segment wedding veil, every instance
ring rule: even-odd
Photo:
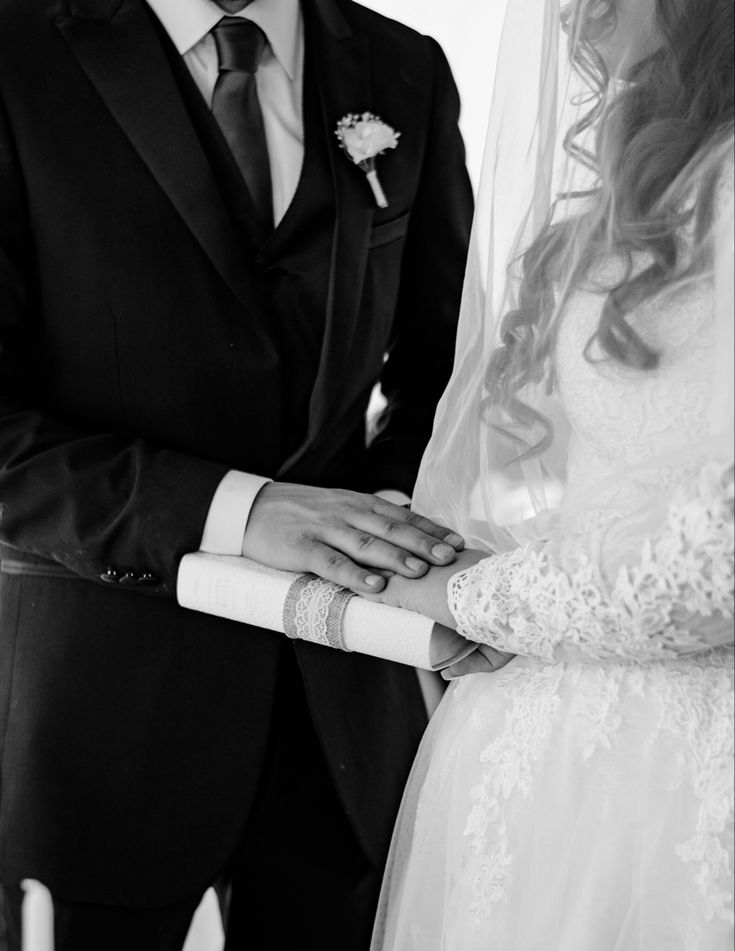
[[[566,463],[572,430],[552,384],[546,378],[523,392],[523,402],[551,423],[552,436],[538,453],[526,453],[503,435],[488,417],[488,401],[493,398],[487,372],[492,352],[499,342],[502,317],[517,304],[519,282],[517,260],[549,220],[573,216],[597,181],[594,169],[565,148],[564,135],[590,109],[591,91],[571,64],[574,41],[569,39],[561,0],[509,0],[502,36],[477,211],[468,260],[453,376],[437,410],[433,436],[425,454],[414,498],[414,509],[464,533],[468,546],[495,552],[511,550],[528,541],[544,538],[559,512],[562,497],[564,513],[596,506],[604,494],[604,485],[571,499],[566,490]],[[683,443],[673,434],[669,445],[657,445],[649,458],[640,460],[633,469],[656,471],[665,465],[690,464],[699,457],[732,459],[733,395],[733,219],[731,206],[700,240],[710,246],[709,262],[695,278],[712,282],[718,361],[712,368],[713,381],[707,423],[696,443]],[[581,132],[586,150],[594,149],[594,129]],[[621,482],[633,475],[630,465],[615,475]],[[722,161],[731,146],[726,142],[712,161]],[[539,442],[529,425],[527,444]],[[613,80],[607,95],[615,95],[616,84]]]
[[[578,22],[556,0],[508,0],[477,211],[466,275],[454,371],[439,408],[414,495],[413,509],[463,533],[469,546],[497,554],[451,578],[447,599],[462,634],[518,656],[502,673],[460,679],[430,723],[405,793],[384,881],[373,948],[579,947],[598,936],[610,947],[665,947],[668,934],[699,934],[690,910],[704,905],[690,878],[713,903],[725,894],[729,857],[723,846],[727,818],[726,761],[727,666],[732,642],[733,278],[732,154],[728,128],[695,156],[664,194],[660,230],[670,255],[659,264],[660,283],[651,291],[648,241],[625,257],[628,234],[659,237],[654,214],[629,215],[617,232],[606,227],[620,176],[603,177],[618,155],[607,118],[641,117],[640,99],[669,78],[653,55],[627,76],[639,85],[596,83],[574,35]],[[586,339],[614,310],[604,311],[614,285],[629,287],[640,274],[649,282],[622,315],[661,347],[648,362],[618,359]],[[673,907],[668,890],[647,891],[669,855],[683,857],[687,848],[704,864],[662,880],[681,883],[687,903]],[[661,157],[653,151],[639,167],[633,150],[625,155],[638,181]],[[575,0],[574,7],[605,15],[613,0]],[[725,0],[677,0],[702,16]],[[536,252],[552,247],[549,268],[534,270]],[[688,764],[674,781],[670,760]],[[535,358],[516,375],[514,358]],[[705,654],[690,664],[677,663],[687,653]],[[717,682],[711,707],[702,697]]]

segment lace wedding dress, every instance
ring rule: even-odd
[[[662,355],[658,370],[642,371],[585,359],[584,350],[599,321],[601,296],[580,292],[572,300],[560,326],[556,355],[558,393],[572,427],[566,494],[580,499],[588,486],[610,483],[591,509],[561,512],[548,538],[496,556],[455,577],[450,586],[450,605],[463,635],[519,656],[499,673],[474,675],[452,684],[428,730],[409,783],[396,830],[373,946],[378,951],[727,951],[733,940],[733,459],[712,457],[704,463],[674,457],[654,471],[636,470],[637,460],[656,456],[657,446],[694,445],[705,430],[716,351],[710,288],[701,281],[641,306],[628,319]],[[614,476],[623,465],[632,476],[622,483]],[[654,494],[659,505],[644,504]]]

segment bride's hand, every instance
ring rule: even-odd
[[[481,644],[473,653],[450,667],[442,671],[441,675],[445,680],[449,681],[477,673],[494,673],[501,669],[514,659],[515,655],[496,650],[488,645]]]
[[[367,596],[369,600],[416,612],[450,628],[456,628],[456,623],[449,609],[447,599],[447,587],[450,579],[458,573],[471,567],[489,557],[487,553],[469,549],[458,553],[454,562],[447,567],[432,567],[427,574],[420,578],[410,580],[398,575],[391,576],[384,590],[378,594]]]

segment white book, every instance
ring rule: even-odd
[[[285,609],[294,585],[303,583],[305,576],[269,568],[241,557],[221,556],[198,552],[187,555],[181,560],[177,584],[177,598],[182,607],[282,633],[286,630]],[[456,632],[416,613],[372,602],[358,596],[347,602],[342,619],[343,646],[348,650],[428,670],[442,670],[469,655],[477,647]],[[299,617],[298,638],[333,647],[324,634],[323,618],[315,608],[311,619],[307,611]],[[321,591],[332,597],[345,589],[322,582]]]

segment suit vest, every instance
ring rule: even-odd
[[[279,400],[280,407],[269,406],[269,416],[276,419],[280,435],[279,455],[284,461],[306,437],[310,401],[320,362],[324,334],[336,216],[336,204],[328,148],[333,147],[326,130],[316,72],[310,55],[307,30],[303,114],[305,144],[302,170],[295,195],[281,222],[270,235],[264,232],[247,189],[221,131],[183,61],[160,24],[157,25],[185,103],[230,212],[242,237],[243,267],[252,269],[264,288],[269,315],[265,332],[271,335],[279,360],[280,385],[272,387],[270,398]]]

